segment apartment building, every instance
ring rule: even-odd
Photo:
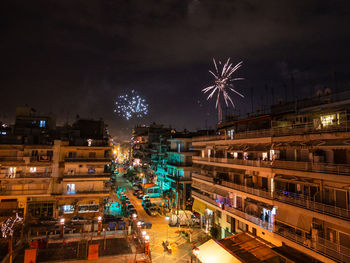
[[[19,211],[27,222],[46,217],[70,217],[74,215],[83,215],[87,217],[93,217],[102,212],[105,198],[109,196],[109,188],[105,186],[110,177],[111,148],[103,121],[85,120],[77,120],[73,125],[57,126],[54,122],[50,122],[53,118],[37,114],[31,110],[24,108],[17,111],[16,122],[5,134],[0,135],[0,215],[6,216]]]
[[[201,226],[208,231],[214,226],[220,229],[221,238],[240,232],[249,232],[277,246],[291,247],[314,258],[323,262],[350,262],[350,204],[349,200],[350,170],[350,150],[349,145],[350,135],[349,124],[350,93],[343,93],[273,106],[270,114],[229,121],[218,126],[219,135],[196,137],[192,139],[193,147],[200,152],[200,156],[193,157],[193,167],[197,170],[192,175],[192,195],[195,200],[192,209],[201,214]]]

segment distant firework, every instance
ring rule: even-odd
[[[135,90],[132,90],[131,93],[119,96],[115,104],[116,104],[116,109],[113,111],[116,113],[121,117],[126,118],[124,119],[128,120],[134,117],[139,118],[141,118],[148,114],[148,105],[146,102],[146,100],[140,97]]]

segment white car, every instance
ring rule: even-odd
[[[150,200],[150,199],[149,195],[144,195],[143,198],[143,200]]]

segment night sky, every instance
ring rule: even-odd
[[[236,115],[263,108],[281,99],[290,100],[295,96],[299,98],[314,95],[316,90],[330,87],[333,92],[349,89],[350,55],[350,1],[292,0],[288,1],[180,0],[95,0],[28,1],[4,0],[0,5],[1,98],[0,109],[0,120],[12,121],[16,106],[27,104],[44,113],[54,112],[60,122],[74,120],[77,114],[85,118],[103,118],[110,125],[112,136],[125,132],[137,123],[148,124],[153,121],[173,126],[180,130],[186,128],[192,130],[213,126],[216,120],[214,101],[208,102],[201,91],[213,81],[207,70],[213,67],[211,58],[225,60],[230,57],[234,63],[244,60],[243,66],[235,76],[245,77],[244,81],[236,82],[236,89],[245,95],[245,100],[235,95]],[[147,118],[140,120],[125,121],[113,113],[114,105],[117,96],[133,89],[148,100],[151,112]],[[290,78],[294,75],[294,86]]]

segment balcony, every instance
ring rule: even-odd
[[[27,196],[46,195],[50,195],[48,189],[29,189],[15,190],[4,188],[2,189],[0,189],[0,195],[5,196],[18,196],[22,195]]]
[[[232,214],[244,219],[261,227],[267,230],[272,232],[273,230],[273,224],[271,224],[256,217],[252,215],[250,215],[242,211],[232,207],[227,204],[226,203],[223,207],[224,210]],[[192,191],[192,195],[209,203],[220,209],[221,209],[218,202],[207,196],[202,194],[195,191]]]
[[[0,162],[24,162],[23,156],[1,156],[0,158]]]
[[[331,242],[323,238],[319,237],[318,236],[316,240],[311,238],[310,239],[299,235],[289,229],[283,227],[275,224],[274,234],[275,233],[298,244],[325,256],[331,258],[336,261],[341,262],[350,262],[350,248],[341,245],[336,243]]]
[[[282,202],[292,204],[296,206],[298,206],[324,214],[334,216],[345,220],[350,221],[350,210],[348,210],[343,208],[325,204],[313,201],[308,196],[282,191],[276,191],[274,194],[274,199],[279,201]]]
[[[65,160],[65,162],[102,162],[106,163],[107,162],[111,162],[111,158],[106,158],[108,157],[103,158],[91,157],[67,157],[63,160]]]
[[[45,173],[47,172],[37,173],[39,172],[31,173],[26,173],[16,172],[16,173],[11,175],[9,174],[0,174],[0,178],[3,180],[9,180],[22,179],[29,178],[27,179],[42,178],[50,178],[52,177],[52,173],[50,172]]]
[[[232,140],[253,138],[274,137],[286,136],[293,135],[299,135],[317,133],[343,132],[350,132],[350,121],[342,121],[341,123],[327,126],[320,128],[316,128],[313,123],[298,124],[285,127],[275,127],[267,129],[263,129],[247,131],[241,131],[234,133],[233,138],[223,135],[205,136],[194,137],[192,140],[194,142],[201,142],[223,140]]]
[[[87,178],[108,178],[112,175],[109,173],[88,173],[82,174],[84,173],[80,173],[78,174],[63,174],[63,179],[67,178],[68,179],[77,179],[82,178],[80,179]]]
[[[350,175],[350,165],[342,165],[327,163],[297,162],[299,161],[286,161],[278,160],[270,161],[254,160],[250,160],[227,158],[209,158],[196,156],[192,156],[193,161],[202,161],[216,163],[221,163],[238,165],[268,168],[279,169],[294,170],[298,171],[311,172],[324,173],[342,175]]]
[[[220,185],[236,190],[271,200],[276,200],[280,202],[286,203],[301,207],[317,212],[328,215],[334,216],[345,220],[350,221],[350,210],[342,208],[313,201],[307,196],[299,194],[291,193],[283,191],[276,191],[272,194],[271,192],[260,189],[250,187],[233,183],[222,179],[218,185]],[[194,173],[193,172],[192,177],[209,182],[214,184],[214,178],[209,176],[201,175]]]

